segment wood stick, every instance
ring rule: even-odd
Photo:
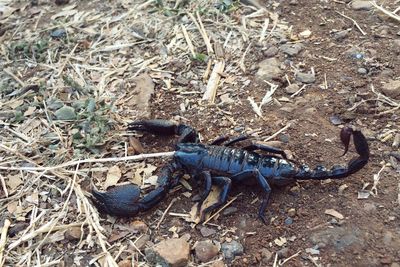
[[[219,60],[221,61],[217,61],[214,67],[207,84],[206,90],[204,94],[202,100],[206,100],[210,103],[214,103],[215,99],[216,93],[220,79],[220,75],[224,70],[225,65],[225,61],[223,60]]]
[[[4,251],[7,239],[7,235],[9,227],[11,224],[11,222],[7,219],[5,219],[3,227],[1,232],[0,245],[0,267],[4,266],[3,265],[3,251]]]

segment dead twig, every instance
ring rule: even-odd
[[[96,159],[97,158],[65,162],[65,163],[59,165],[46,167],[6,167],[0,166],[0,169],[4,170],[35,171],[49,171],[76,165],[78,164],[91,163],[109,162],[126,161],[138,161],[143,160],[147,158],[162,157],[172,157],[175,152],[158,152],[160,153],[142,154],[133,156],[123,157],[102,158]],[[7,147],[0,143],[0,148],[3,148],[3,150],[14,152],[12,149]]]
[[[337,11],[335,12],[337,13],[343,17],[344,17],[352,21],[353,23],[357,28],[363,35],[367,35],[366,34],[355,20]]]
[[[201,224],[204,225],[205,225],[217,215],[223,210],[236,200],[241,194],[242,196],[242,193],[241,193],[237,195],[229,201],[222,207],[216,212],[205,221]]]
[[[156,229],[159,229],[160,226],[165,217],[165,216],[174,203],[175,203],[176,199],[174,198],[168,206],[162,215],[158,223],[157,224]]]
[[[221,76],[220,74],[223,73],[225,66],[225,62],[224,60],[220,60],[215,63],[214,67],[207,84],[206,90],[203,96],[202,100],[206,100],[210,103],[214,103],[215,101],[216,92],[218,87]]]
[[[281,129],[279,130],[278,131],[262,141],[266,142],[274,138],[282,132],[289,128],[292,125],[289,123]]]
[[[7,235],[9,227],[11,224],[10,220],[6,219],[5,219],[1,233],[0,244],[0,267],[2,267],[4,263],[3,260],[3,252],[5,248],[7,239]]]
[[[375,8],[392,18],[398,21],[400,21],[400,16],[399,16],[395,14],[398,10],[397,8],[394,12],[391,12],[381,6],[380,6],[375,2],[377,1],[370,1],[370,2]]]

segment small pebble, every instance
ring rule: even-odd
[[[364,75],[367,74],[367,70],[364,68],[358,68],[357,72],[360,74]]]
[[[233,214],[238,211],[238,208],[234,207],[229,207],[227,208],[222,212],[224,216],[230,215]]]
[[[210,241],[209,240],[207,241],[202,241],[198,242],[195,248],[195,253],[197,258],[202,262],[207,262],[211,260],[218,254],[219,250],[219,248],[214,244]]]
[[[148,228],[148,227],[144,222],[137,220],[133,221],[130,225],[132,229],[133,227],[133,230],[138,232],[143,233],[147,232]]]
[[[57,29],[53,31],[50,34],[51,37],[56,38],[60,38],[64,36],[66,36],[66,31],[63,29]]]
[[[336,115],[334,115],[330,117],[330,120],[333,125],[339,125],[343,123],[342,119],[338,116]]]
[[[287,248],[282,248],[281,250],[277,251],[278,257],[278,258],[282,259],[283,258],[287,258],[289,255],[289,249]]]
[[[315,74],[316,73],[306,73],[298,72],[296,75],[296,80],[307,84],[314,83],[316,79]]]
[[[288,211],[288,215],[291,217],[294,217],[296,214],[296,210],[294,208],[290,208]]]
[[[268,250],[269,249],[263,248],[260,250],[261,256],[263,261],[267,262],[271,260],[273,256],[273,253]]]
[[[200,234],[201,233],[203,237],[208,237],[214,235],[216,232],[217,231],[212,228],[204,227],[203,226],[200,230]]]
[[[242,245],[238,242],[234,240],[235,241],[233,241],[229,243],[223,243],[221,247],[221,251],[223,252],[225,259],[229,260],[227,261],[233,260],[235,256],[240,255],[242,255],[244,250]]]
[[[293,84],[289,85],[284,89],[287,94],[292,94],[298,91],[301,88],[296,84]]]
[[[70,241],[75,241],[80,239],[81,237],[82,232],[80,227],[72,227],[68,229],[67,229],[65,233],[64,234],[65,239],[69,240]]]
[[[291,217],[287,217],[284,222],[285,222],[286,225],[291,225],[293,223],[293,219]]]

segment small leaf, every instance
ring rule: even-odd
[[[72,107],[66,106],[61,107],[63,108],[58,109],[55,113],[56,118],[59,120],[74,120],[76,119],[76,115],[75,111]]]
[[[114,166],[110,168],[107,174],[107,177],[104,186],[105,189],[109,188],[108,187],[116,185],[121,177],[121,171],[118,166]]]

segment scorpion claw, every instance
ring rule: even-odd
[[[342,156],[344,156],[348,151],[350,140],[351,136],[353,132],[353,129],[349,127],[345,127],[341,130],[340,135],[341,142],[344,144],[345,150]]]
[[[100,192],[92,189],[92,193],[93,197],[92,200],[97,208],[102,212],[108,213],[108,214],[122,217],[126,217],[135,216],[141,209],[140,203],[138,203],[140,195],[140,188],[136,185],[130,184],[114,187],[113,187],[105,192]]]
[[[148,132],[153,134],[162,135],[172,135],[176,133],[176,130],[177,126],[175,123],[168,121],[159,119],[156,119],[152,120],[145,120],[135,121],[131,123],[128,124],[128,130],[131,131],[137,131]]]

